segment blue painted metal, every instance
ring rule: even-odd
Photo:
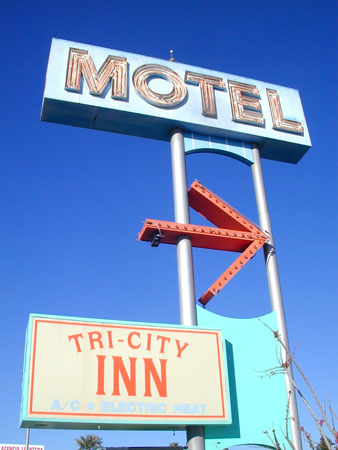
[[[185,150],[186,154],[201,153],[215,153],[231,157],[249,165],[253,164],[252,149],[250,143],[243,141],[239,141],[228,138],[218,138],[211,136],[207,136],[194,133],[185,133],[184,138]]]
[[[310,139],[298,91],[285,87],[237,76],[169,61],[68,41],[53,39],[50,54],[45,87],[41,119],[47,121],[156,139],[169,141],[171,129],[178,127],[187,132],[222,138],[232,139],[247,142],[256,142],[260,147],[263,158],[295,163],[300,159],[311,145]],[[233,121],[228,88],[214,90],[217,113],[216,117],[203,116],[200,88],[196,85],[185,83],[187,94],[185,101],[172,108],[163,108],[150,104],[139,95],[132,82],[132,76],[136,69],[145,64],[158,64],[176,71],[183,84],[186,70],[224,79],[226,85],[228,80],[254,85],[259,89],[262,112],[265,120],[263,127]],[[72,47],[88,51],[98,69],[109,55],[128,58],[128,94],[126,100],[112,99],[108,88],[99,96],[90,94],[87,84],[83,80],[81,92],[70,92],[65,89],[65,82],[69,48]],[[304,135],[299,135],[273,129],[266,89],[273,89],[278,91],[284,118],[301,122],[304,128]],[[163,84],[167,84],[170,91],[171,83],[165,80],[157,78],[151,81],[151,88],[163,93]]]
[[[285,418],[287,406],[287,398],[284,375],[280,369],[275,375],[271,375],[280,365],[277,355],[280,355],[280,346],[269,329],[264,324],[273,330],[277,330],[277,324],[275,311],[258,318],[244,319],[237,319],[224,317],[210,312],[198,306],[198,326],[203,328],[220,329],[226,342],[226,347],[232,419],[232,423],[224,426],[205,426],[205,450],[220,450],[236,445],[253,444],[265,446],[272,446],[264,431],[271,432],[274,428],[281,444],[284,440],[279,427],[285,430]]]
[[[199,306],[197,310],[198,322],[198,329],[221,330],[225,349],[225,368],[226,390],[228,394],[228,404],[230,416],[229,423],[224,425],[206,425],[205,430],[205,450],[219,450],[241,444],[254,444],[268,446],[272,445],[263,432],[275,430],[282,443],[280,427],[285,428],[285,417],[287,402],[287,397],[283,373],[278,369],[275,375],[271,376],[271,370],[279,367],[280,363],[278,356],[280,352],[280,347],[273,334],[264,324],[273,330],[277,330],[277,324],[275,312],[254,319],[237,319],[224,317],[209,312]],[[27,334],[21,410],[21,422],[25,423],[28,400],[29,364],[31,360],[31,350],[32,324],[34,318],[67,319],[74,321],[131,325],[143,325],[159,327],[170,327],[178,330],[182,328],[196,330],[196,327],[189,327],[178,325],[151,324],[82,318],[72,318],[60,316],[38,315],[31,314]],[[58,428],[83,429],[83,425],[89,429],[97,429],[98,423],[90,420],[66,420],[61,423],[52,418],[42,417],[40,421],[48,428]],[[149,421],[135,420],[126,420],[124,428],[133,429],[167,428],[171,426],[183,428],[169,420],[162,424],[150,425]],[[101,430],[115,428],[109,422],[100,421]],[[199,379],[197,373],[195,382],[199,384],[208,384],[208,379]],[[40,423],[37,416],[35,420],[29,419],[31,428]]]

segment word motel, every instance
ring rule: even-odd
[[[262,150],[261,157],[296,163],[311,145],[304,115],[298,91],[278,85],[171,61],[166,61],[150,57],[68,41],[53,39],[49,58],[41,117],[45,121],[168,141],[172,130],[178,127],[186,133],[201,134],[211,139],[223,138],[250,143],[258,143]]]
[[[223,78],[189,71],[185,71],[184,80],[172,69],[166,66],[157,64],[144,64],[136,69],[132,76],[133,85],[140,97],[150,104],[158,108],[178,108],[186,101],[188,96],[186,84],[196,85],[199,90],[201,98],[201,112],[205,117],[217,118],[215,95],[215,89],[226,91],[227,87]],[[110,82],[111,86],[111,99],[128,101],[128,59],[109,54],[98,71],[88,51],[70,47],[68,59],[65,89],[74,92],[81,92],[81,83],[84,78],[91,95],[101,96]],[[228,89],[232,115],[232,120],[256,126],[264,126],[265,122],[260,101],[261,95],[256,85],[231,80],[227,80]],[[278,92],[277,90],[267,88],[265,94],[268,99],[273,128],[285,132],[303,134],[303,127],[300,122],[284,118]],[[156,78],[168,81],[172,89],[167,93],[157,92],[151,88],[150,83]]]

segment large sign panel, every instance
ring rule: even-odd
[[[298,91],[273,84],[169,61],[68,41],[53,39],[49,58],[41,120],[169,141],[171,129],[178,127],[189,133],[196,133],[223,139],[229,139],[259,144],[263,158],[295,163],[302,157],[311,144]]]
[[[127,323],[85,319],[31,315],[27,335],[21,423],[23,427],[97,428],[98,424],[103,428],[164,428],[169,425],[183,428],[188,424],[224,424],[230,422],[226,384],[222,336],[220,331],[195,328]]]

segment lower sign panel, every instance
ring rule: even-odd
[[[127,323],[75,318],[31,315],[27,333],[21,416],[21,427],[129,429],[148,429],[183,428],[187,425],[200,424],[225,424],[230,422],[225,374],[226,370],[222,337],[221,331],[193,328]]]

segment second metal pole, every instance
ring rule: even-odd
[[[177,244],[177,255],[180,315],[181,324],[189,326],[197,325],[194,276],[191,239],[188,237],[179,237]],[[171,149],[172,167],[173,187],[175,214],[175,221],[179,223],[190,223],[187,183],[184,144],[184,136],[182,130],[178,129],[173,129],[171,135]],[[191,426],[187,428],[187,438],[188,450],[205,450],[204,439],[204,427],[200,426]]]
[[[269,291],[272,310],[276,312],[278,328],[281,340],[288,351],[282,348],[282,354],[283,362],[288,361],[287,351],[289,352],[289,347],[284,308],[283,303],[279,274],[270,218],[267,202],[259,150],[256,144],[252,144],[254,164],[252,166],[252,171],[260,226],[264,232],[266,231],[269,236],[269,240],[264,246],[264,253]],[[299,421],[295,390],[292,382],[293,378],[292,368],[290,364],[286,370],[285,379],[287,392],[289,396],[289,411],[291,419],[291,429],[294,446],[298,450],[302,450],[302,444],[301,435],[299,427]]]
[[[26,437],[25,450],[29,450],[29,444],[30,432],[30,428],[27,428],[26,431]]]

